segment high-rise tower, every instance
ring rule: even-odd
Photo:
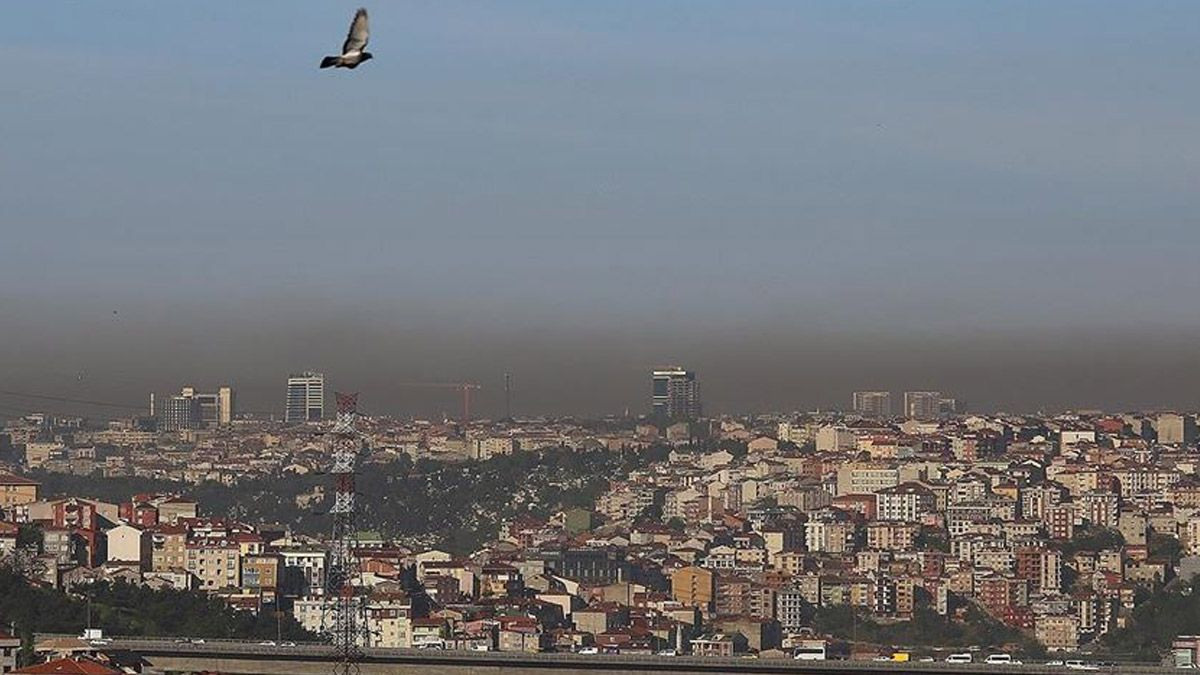
[[[942,396],[941,392],[935,391],[907,391],[904,395],[904,413],[906,418],[921,420],[933,420],[938,418],[941,412]]]
[[[701,413],[699,386],[694,373],[677,366],[657,368],[652,373],[652,409],[655,416],[667,419],[694,419],[699,417]]]
[[[325,386],[323,373],[305,372],[298,374],[293,374],[288,376],[285,410],[285,421],[290,423],[313,422],[320,422],[324,417],[324,390]]]
[[[853,410],[857,413],[869,417],[885,418],[892,416],[892,396],[890,391],[855,391],[853,395]]]
[[[165,431],[178,431],[198,429],[201,425],[201,412],[199,400],[185,391],[184,393],[168,398],[162,407],[161,428]]]

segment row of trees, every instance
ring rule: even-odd
[[[102,628],[107,634],[149,636],[185,636],[209,638],[233,638],[313,640],[317,637],[303,629],[290,614],[238,612],[221,600],[201,591],[159,590],[123,582],[112,583],[102,582],[78,588],[73,594],[33,584],[17,569],[8,564],[0,564],[0,619],[21,638],[26,654],[32,648],[33,636],[38,633],[81,634],[85,627]]]
[[[1103,646],[1108,653],[1141,661],[1158,661],[1178,635],[1200,635],[1200,596],[1195,595],[1200,581],[1198,576],[1188,580],[1178,579],[1147,595],[1139,597],[1130,621],[1125,627],[1110,632],[1103,638]]]
[[[920,602],[909,621],[879,622],[847,605],[814,608],[813,625],[818,633],[827,634],[843,639],[907,649],[963,649],[971,646],[986,649],[1000,649],[1017,645],[1021,654],[1031,658],[1044,656],[1045,650],[1028,636],[1001,623],[973,604],[968,604],[961,616],[954,618],[940,615],[931,609],[926,602]]]

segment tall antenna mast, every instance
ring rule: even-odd
[[[334,503],[330,511],[333,523],[326,588],[327,600],[324,604],[323,631],[333,647],[336,660],[333,672],[339,675],[355,675],[360,672],[362,649],[369,641],[369,630],[366,619],[366,597],[362,592],[361,573],[356,555],[357,544],[355,475],[357,459],[365,447],[365,442],[355,428],[358,395],[336,392],[337,417],[330,435],[330,447],[332,458],[331,474],[334,481]]]

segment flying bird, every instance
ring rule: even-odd
[[[365,8],[359,8],[356,12],[351,24],[348,35],[342,47],[342,52],[340,56],[325,56],[320,63],[320,68],[338,67],[352,69],[374,57],[371,53],[365,51],[369,36],[368,14]]]

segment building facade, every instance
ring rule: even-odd
[[[652,372],[652,408],[654,415],[667,419],[694,419],[700,416],[701,408],[698,383],[694,372],[675,366],[656,369]]]
[[[1167,445],[1190,445],[1195,443],[1197,439],[1197,427],[1195,418],[1189,415],[1182,415],[1174,413],[1165,413],[1158,415],[1155,426],[1157,433],[1158,442]]]
[[[197,429],[201,427],[201,412],[199,399],[186,393],[172,396],[165,401],[162,407],[162,430],[167,431],[177,431]]]
[[[866,417],[885,418],[892,416],[892,396],[890,391],[855,391],[853,395],[853,411]]]
[[[940,415],[942,402],[942,393],[937,391],[909,391],[904,393],[904,414],[908,419],[926,420],[935,419]]]
[[[289,375],[287,382],[285,413],[285,421],[290,423],[313,422],[320,422],[324,417],[324,396],[325,386],[323,374],[311,372]]]
[[[199,411],[198,420],[202,426],[228,425],[232,422],[234,415],[234,394],[232,388],[227,386],[219,387],[216,392],[201,392],[191,386],[182,388],[181,396],[196,399]]]

